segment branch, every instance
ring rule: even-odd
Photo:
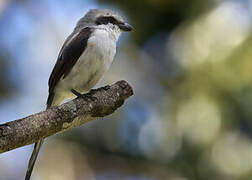
[[[116,109],[123,105],[125,99],[126,99],[133,95],[133,91],[129,84],[125,81],[120,81],[110,86],[106,86],[101,88],[90,91],[87,96],[77,98],[61,105],[60,106],[52,107],[46,110],[24,118],[17,120],[5,123],[0,125],[0,153],[8,151],[20,147],[37,142],[38,140],[66,130],[68,130],[81,125],[89,121],[112,114]]]

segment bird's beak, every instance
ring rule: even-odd
[[[126,23],[123,23],[119,25],[119,28],[123,31],[132,31],[133,29],[133,28],[130,24]]]

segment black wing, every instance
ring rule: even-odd
[[[93,31],[91,28],[87,27],[85,28],[84,28],[76,34],[76,32],[73,32],[66,40],[60,52],[56,63],[50,76],[48,84],[49,84],[49,93],[47,101],[47,108],[50,107],[53,101],[54,95],[54,91],[55,87],[61,78],[65,78],[71,70],[72,68],[84,51],[87,45],[88,39]]]

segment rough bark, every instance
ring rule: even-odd
[[[81,125],[89,121],[102,117],[106,116],[114,112],[118,108],[123,105],[125,99],[133,95],[133,91],[129,84],[125,81],[120,81],[110,86],[106,86],[95,90],[91,90],[89,93],[82,97],[77,98],[59,106],[53,107],[46,110],[24,118],[17,120],[5,123],[0,125],[0,153],[4,152],[23,146],[37,142],[40,139],[45,138],[52,135]]]

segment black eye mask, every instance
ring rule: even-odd
[[[96,19],[96,24],[98,25],[105,24],[105,25],[109,23],[116,25],[119,25],[124,23],[120,22],[113,17],[111,16],[101,16]]]

